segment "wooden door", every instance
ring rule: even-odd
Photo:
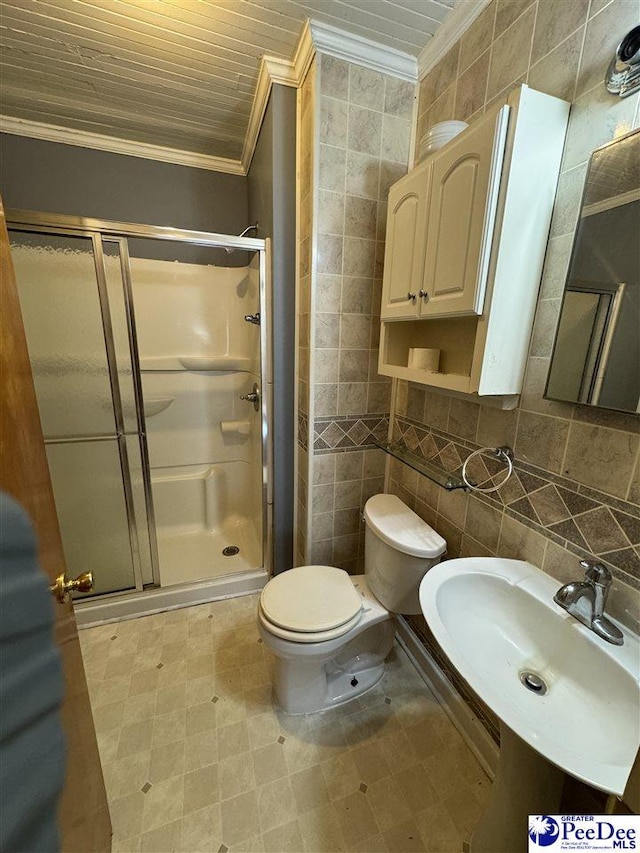
[[[427,245],[422,288],[428,295],[420,304],[421,317],[482,314],[506,140],[509,106],[494,110],[444,147],[433,159],[432,189],[427,214]]]
[[[66,569],[46,457],[27,347],[11,260],[4,210],[0,199],[1,318],[0,337],[0,375],[1,419],[0,486],[20,503],[30,516],[38,537],[40,565],[52,581]],[[65,672],[66,696],[62,711],[62,720],[67,746],[66,780],[59,811],[63,853],[101,853],[111,848],[111,828],[106,795],[73,607],[69,602],[56,605],[55,633]]]
[[[419,292],[421,287],[425,245],[425,213],[429,195],[431,176],[431,163],[418,167],[393,185],[389,193],[381,313],[382,320],[415,318],[418,314]]]

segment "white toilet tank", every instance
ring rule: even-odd
[[[437,563],[446,550],[446,541],[395,495],[379,494],[369,498],[364,509],[365,531],[365,573],[370,589],[383,606],[391,612],[405,614],[417,614],[421,612],[419,601],[419,584],[430,567]]]

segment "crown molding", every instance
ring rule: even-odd
[[[0,115],[0,131],[10,134],[77,146],[174,164],[237,175],[245,174],[240,161],[139,142],[100,134],[8,116]]]
[[[262,64],[265,68],[265,73],[267,73],[271,84],[278,84],[293,87],[297,87],[300,83],[296,73],[294,61],[272,56],[264,55],[262,58]]]
[[[261,60],[256,87],[240,162],[243,170],[243,174],[248,174],[273,85],[277,84],[292,87],[299,87],[304,77],[298,73],[295,60],[289,60],[278,57],[264,55]]]
[[[247,128],[240,162],[243,174],[247,175],[250,167],[270,95],[272,87],[272,81],[270,75],[270,65],[275,69],[274,65],[268,61],[266,57],[262,57],[259,70],[258,77]]]
[[[456,6],[419,54],[417,61],[418,80],[423,79],[426,75],[446,54],[489,4],[492,0],[457,0]]]
[[[315,49],[311,28],[311,23],[308,18],[303,25],[293,59],[293,63],[298,87],[300,87],[306,76],[315,55]]]
[[[312,41],[316,51],[404,80],[415,83],[417,79],[417,60],[414,56],[393,48],[387,47],[363,37],[347,33],[330,25],[312,20],[309,23]]]

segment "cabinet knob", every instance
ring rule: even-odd
[[[414,292],[409,291],[407,295],[407,299],[410,301],[414,301],[415,303],[416,297],[416,293]]]
[[[421,289],[418,294],[420,298],[425,299],[423,300],[428,301],[429,297],[428,291]]]

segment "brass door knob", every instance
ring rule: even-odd
[[[56,579],[55,583],[51,584],[50,589],[55,598],[61,603],[65,603],[68,600],[70,593],[75,591],[82,592],[87,592],[92,590],[93,586],[93,575],[91,571],[81,573],[74,579],[68,579],[65,573],[61,573]]]

